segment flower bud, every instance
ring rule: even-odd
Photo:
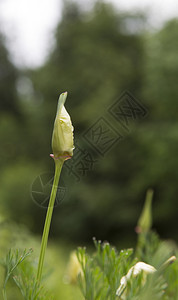
[[[53,132],[52,139],[53,158],[56,159],[62,158],[66,159],[70,158],[73,154],[74,145],[73,142],[73,128],[70,116],[69,115],[64,106],[67,96],[67,92],[60,94],[60,96],[58,102],[56,118],[55,119]]]
[[[70,283],[74,284],[77,283],[78,276],[81,275],[82,277],[84,276],[83,272],[82,267],[78,259],[77,255],[75,251],[71,251],[73,252],[70,254],[69,264],[68,262],[66,277],[65,275],[65,281],[66,283]]]
[[[141,214],[137,224],[136,231],[138,233],[147,232],[151,229],[152,223],[152,205],[153,191],[154,190],[150,189],[147,191],[145,203]]]

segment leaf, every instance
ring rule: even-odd
[[[18,266],[31,254],[32,254],[33,250],[31,249],[30,248],[27,252],[26,248],[22,253],[19,249],[14,249],[13,251],[11,248],[6,256],[6,258],[2,264],[5,268],[6,269],[6,273],[3,287],[5,290],[6,286],[6,285],[10,277]]]

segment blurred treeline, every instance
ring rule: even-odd
[[[154,226],[162,237],[178,239],[177,232],[178,158],[178,123],[177,119],[178,105],[178,59],[177,55],[178,43],[178,20],[171,20],[155,33],[148,31],[146,15],[135,13],[131,15],[119,12],[111,5],[98,1],[90,11],[83,10],[77,4],[68,2],[64,7],[62,16],[55,33],[55,42],[47,60],[43,66],[34,70],[18,70],[10,60],[3,36],[0,36],[0,175],[0,197],[1,209],[7,216],[15,221],[26,224],[35,233],[41,233],[46,210],[35,204],[31,197],[31,185],[37,176],[46,172],[53,172],[53,162],[49,155],[51,151],[51,138],[58,97],[61,92],[67,90],[69,94],[66,104],[67,109],[71,116],[75,130],[75,138],[83,149],[91,152],[91,146],[83,142],[83,134],[101,117],[124,134],[124,139],[111,148],[103,157],[99,156],[91,171],[81,176],[79,181],[64,167],[63,178],[67,189],[63,202],[55,208],[51,235],[71,241],[85,243],[95,236],[100,239],[107,239],[113,242],[124,240],[130,245],[135,236],[134,229],[144,201],[146,191],[150,186],[155,190],[153,208]],[[134,123],[129,134],[126,134],[116,121],[106,111],[126,89],[149,111],[145,118]]]

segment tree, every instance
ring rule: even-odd
[[[10,113],[15,114],[19,113],[17,101],[17,99],[16,82],[18,74],[16,69],[12,63],[11,62],[9,58],[8,52],[5,45],[4,37],[0,33],[0,112],[12,112]]]

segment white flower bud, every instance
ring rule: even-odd
[[[65,92],[60,95],[58,103],[57,112],[55,120],[54,125],[52,140],[52,147],[53,151],[54,159],[64,158],[65,159],[70,158],[73,154],[74,145],[73,142],[73,128],[70,116],[69,115],[64,106],[65,101],[67,96],[67,92]]]

